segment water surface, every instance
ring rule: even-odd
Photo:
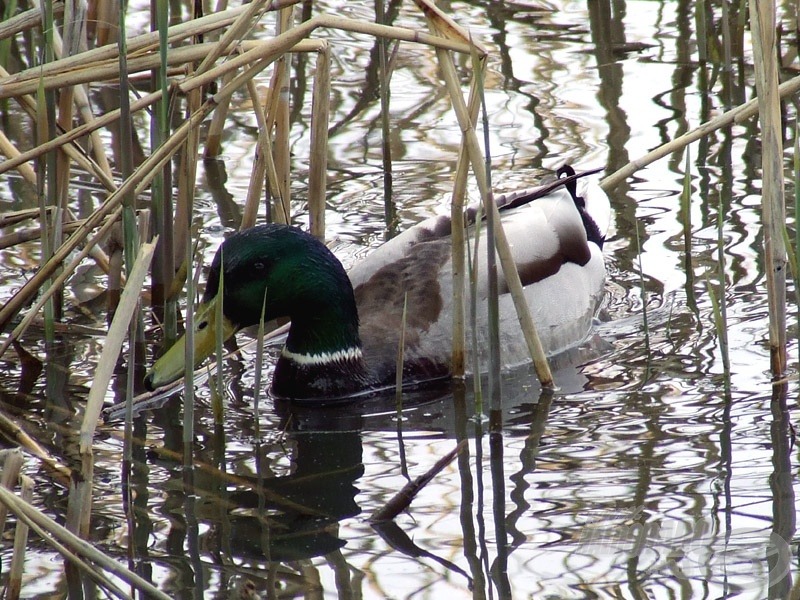
[[[122,425],[113,421],[100,428],[91,541],[124,562],[133,547],[136,568],[173,597],[228,598],[229,590],[252,586],[262,597],[389,598],[788,598],[797,585],[794,419],[796,383],[770,384],[760,210],[757,124],[749,120],[690,147],[692,250],[687,272],[679,206],[686,156],[680,151],[639,172],[611,193],[613,216],[605,251],[609,273],[607,295],[594,340],[558,367],[558,392],[543,394],[528,368],[506,374],[498,431],[474,415],[472,388],[452,387],[407,397],[401,419],[389,397],[346,408],[307,410],[261,398],[255,412],[253,350],[226,365],[225,425],[214,427],[208,383],[197,387],[195,468],[187,482],[181,466],[182,399],[179,395],[137,419],[132,518],[128,522],[121,490]],[[718,60],[699,63],[693,3],[682,1],[553,1],[543,2],[444,2],[440,5],[491,49],[486,85],[495,185],[501,191],[530,185],[565,162],[580,168],[606,167],[606,174],[754,94],[749,45],[728,71]],[[367,36],[323,30],[334,49],[327,220],[329,235],[346,264],[425,216],[447,210],[461,135],[429,49],[404,42],[399,48],[391,90],[392,197],[397,219],[386,222],[376,62]],[[101,335],[67,332],[49,349],[35,331],[24,339],[25,348],[45,361],[43,372],[31,380],[11,353],[0,359],[0,401],[66,463],[77,461],[77,431],[101,347]],[[232,111],[221,160],[200,165],[198,191],[202,249],[207,259],[239,220],[255,154],[255,120],[244,108]],[[295,87],[292,137],[294,218],[304,224],[310,93]],[[706,280],[717,284],[716,244],[720,204],[724,215],[725,292],[731,352],[730,390],[726,386]],[[376,528],[367,520],[409,480],[422,474],[463,439],[466,451],[433,479],[395,522]],[[65,590],[62,560],[33,537],[25,573],[24,598],[44,598]],[[39,249],[32,244],[1,252],[0,301],[8,299],[35,267]],[[65,515],[67,492],[31,459],[25,469],[37,482],[35,503],[61,521]],[[0,205],[4,211],[32,205],[36,198],[12,177],[0,182]],[[68,321],[104,330],[104,311],[91,307],[67,314]],[[422,30],[424,21],[404,2],[395,23]],[[722,41],[721,8],[709,15],[710,39]],[[346,16],[373,18],[365,3],[347,3]],[[103,281],[88,267],[78,283],[97,288]],[[124,375],[107,395],[109,405],[124,397]],[[791,147],[795,110],[787,107],[786,146]],[[649,340],[641,327],[645,306],[650,316]],[[3,544],[0,559],[9,565],[11,544]],[[270,35],[274,25],[267,21],[257,35]],[[792,323],[790,357],[798,354]],[[469,59],[459,58],[460,71],[468,73]]]

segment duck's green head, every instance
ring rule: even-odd
[[[350,281],[341,264],[325,246],[314,237],[294,227],[268,223],[234,234],[220,246],[211,265],[203,298],[195,314],[194,344],[196,365],[213,353],[215,346],[217,306],[222,288],[223,342],[244,327],[258,324],[262,318],[266,321],[280,317],[289,317],[293,322],[286,348],[294,352],[309,354],[334,351],[359,345],[357,311]],[[185,370],[185,335],[157,361],[144,380],[147,389],[154,389],[181,377]]]

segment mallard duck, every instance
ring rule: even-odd
[[[221,246],[212,262],[202,302],[195,318],[195,356],[198,364],[213,352],[215,331],[214,318],[223,263],[223,334],[226,339],[244,327],[258,324],[263,310],[265,320],[289,316],[291,324],[273,374],[272,394],[287,399],[320,401],[345,398],[394,385],[404,302],[407,297],[403,378],[404,384],[417,384],[451,376],[452,287],[450,217],[438,216],[422,221],[378,248],[347,273],[333,253],[317,239],[292,225],[265,224],[231,235]],[[587,335],[603,295],[605,271],[602,249],[609,217],[609,201],[596,182],[563,166],[557,180],[539,187],[497,197],[503,223],[545,352],[552,355],[579,344]],[[503,363],[508,367],[530,360],[513,304],[500,272],[500,326]],[[184,371],[184,344],[181,339],[146,374],[145,386],[152,390],[181,377]],[[477,262],[478,348],[488,348],[486,322],[487,270],[484,259]],[[476,209],[467,210],[467,219],[475,222]]]

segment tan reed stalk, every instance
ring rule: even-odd
[[[464,299],[465,281],[465,259],[466,249],[464,207],[469,169],[469,162],[465,142],[462,137],[458,158],[453,190],[451,197],[451,245],[453,284],[453,344],[451,358],[453,377],[460,378],[465,375],[465,303]],[[478,101],[479,96],[475,92],[476,79],[473,77],[469,100],[470,121],[476,123],[479,106]]]
[[[10,490],[16,485],[23,463],[23,455],[20,449],[16,448],[13,448],[2,451],[2,470],[0,470],[0,485]],[[8,509],[5,504],[0,503],[0,530],[4,532]]]
[[[44,540],[73,565],[80,569],[84,572],[96,582],[114,594],[119,598],[127,599],[131,596],[125,593],[112,581],[110,577],[74,553],[68,548],[59,542],[44,528],[40,526],[23,515],[20,515],[20,520],[25,522],[38,536]],[[33,506],[29,503],[26,503],[18,499],[16,501],[24,505]]]
[[[22,210],[10,211],[0,215],[0,228],[4,228],[22,223],[26,221],[37,219],[40,215],[38,209],[20,209]],[[39,237],[38,230],[40,229],[37,224],[37,234],[34,239]],[[50,212],[51,208],[47,210]]]
[[[285,52],[318,28],[334,28],[406,41],[411,41],[468,54],[470,46],[466,43],[454,41],[400,27],[377,25],[329,15],[318,15],[296,27],[296,31],[289,37],[279,36],[271,40],[251,44],[255,46],[239,56],[230,58],[222,64],[208,70],[193,84],[199,86],[206,85],[226,73],[259,60],[275,51],[275,46],[283,46],[281,52]],[[40,69],[29,69],[0,80],[0,98],[13,97],[35,92],[41,78],[48,89],[114,78],[119,76],[116,49],[100,48],[81,53],[76,57],[62,59]],[[157,32],[140,35],[127,41],[127,47],[131,58],[128,62],[128,73],[148,71],[158,64],[159,58],[153,51],[158,48]],[[181,64],[202,59],[200,47],[204,49],[207,56],[211,47],[201,45],[173,48],[170,53],[170,64]],[[207,16],[190,22],[206,24],[206,28],[188,28],[186,23],[170,27],[170,43],[204,32],[208,27]],[[220,17],[232,15],[213,15],[214,25],[223,26],[231,21]],[[239,15],[239,10],[232,9],[225,12]],[[151,52],[140,57],[140,52],[146,50]]]
[[[330,86],[331,82],[330,65],[330,50],[328,44],[322,40],[316,59],[316,66],[313,85],[311,113],[308,200],[310,233],[322,241],[325,237],[325,218],[328,148],[328,133],[330,114]]]
[[[42,26],[42,14],[41,10],[38,6],[12,16],[9,10],[0,23],[0,40],[6,40],[22,32]],[[52,3],[52,9],[54,16],[60,16],[65,11],[64,2],[57,1]],[[13,3],[6,3],[6,8],[9,9]]]
[[[778,68],[776,54],[776,9],[774,0],[763,0],[749,3],[755,69],[762,143],[762,223],[764,235],[764,249],[769,312],[769,339],[771,372],[775,379],[783,377],[786,369],[786,251],[782,232],[785,225],[782,130],[778,86]]]
[[[16,600],[20,597],[21,591],[23,570],[25,557],[25,551],[27,546],[29,526],[25,521],[18,521],[16,526],[11,564],[8,579],[8,583],[6,588],[4,597],[10,600]],[[33,480],[29,477],[25,475],[20,475],[21,495],[21,500],[29,505],[32,501],[33,493]]]
[[[247,229],[255,225],[261,201],[265,178],[270,188],[270,196],[275,197],[279,194],[277,187],[277,178],[272,153],[272,140],[266,119],[266,115],[261,103],[255,83],[251,80],[246,83],[258,127],[257,146],[256,158],[252,166],[248,189],[239,230]]]
[[[469,170],[469,158],[465,140],[462,136],[451,198],[451,247],[453,282],[453,333],[451,361],[453,376],[459,378],[465,375],[465,303],[464,299],[465,281],[465,256],[466,252],[464,208]],[[470,122],[474,125],[477,121],[480,97],[477,93],[477,78],[473,75],[468,103]],[[429,26],[434,26],[433,21],[429,21]],[[477,324],[473,320],[473,327]]]
[[[140,292],[147,274],[157,241],[156,237],[153,242],[142,244],[124,290],[104,344],[87,401],[80,432],[80,454],[91,454],[93,437],[109,384],[113,375],[117,360],[128,331],[128,326],[133,316],[140,298]]]
[[[281,194],[273,199],[275,206],[280,205],[280,209],[275,212],[281,217],[281,222],[290,223],[291,179],[290,129],[289,92],[291,53],[284,53],[275,63],[270,87],[271,91],[270,98],[272,102],[267,119],[267,123],[274,122],[275,130],[275,135],[273,143],[273,155],[278,178],[277,182]],[[279,12],[276,28],[276,35],[280,35],[293,27],[293,9],[289,7]]]
[[[24,156],[11,142],[1,130],[0,133],[0,152],[10,159],[0,164],[0,173],[16,166],[19,173],[27,182],[33,186],[37,186],[37,177],[32,167],[26,163],[25,159],[20,157]],[[13,163],[16,162],[16,164],[7,165],[7,163]]]
[[[12,169],[16,168],[25,176],[21,169],[27,168],[26,163],[56,148],[69,144],[71,146],[65,150],[73,160],[77,160],[79,150],[71,145],[72,142],[85,136],[94,134],[97,130],[118,120],[120,116],[120,109],[115,109],[90,122],[69,130],[59,136],[29,150],[21,153],[13,149],[16,154],[12,156],[7,152],[5,147],[0,144],[0,152],[4,153],[9,159],[0,163],[0,174]],[[98,180],[108,191],[112,191],[116,186],[110,174],[106,175],[99,167],[95,171],[88,161],[78,163],[84,168],[95,176]],[[131,110],[132,114],[147,107],[161,97],[161,92],[157,91],[138,99],[131,104]],[[34,103],[30,107],[29,114],[36,110]],[[2,76],[2,68],[0,68],[0,76]],[[1,142],[4,137],[0,137]]]
[[[72,1],[67,4],[64,16],[64,33],[63,41],[57,29],[53,31],[55,59],[61,59],[65,56],[76,56],[86,47],[86,11],[82,4]],[[66,86],[60,89],[59,106],[59,126],[64,131],[69,131],[72,127],[73,101],[85,123],[91,123],[94,119],[87,89],[82,85]],[[97,164],[110,179],[112,174],[105,149],[105,145],[97,132],[93,131],[90,135],[90,148]],[[65,174],[59,173],[59,185],[63,185],[63,192],[66,196],[68,176],[68,160],[59,152],[59,161],[66,161],[67,169]],[[62,204],[66,204],[66,198],[62,198]]]
[[[200,18],[176,24],[169,28],[169,42],[174,45],[189,38],[229,27],[244,12],[249,10],[249,5],[244,5],[235,8],[213,13]],[[105,44],[99,44],[97,47],[83,54],[85,60],[76,60],[65,68],[72,69],[88,61],[117,60],[117,49],[115,45]],[[156,30],[128,39],[128,51],[136,54],[159,47],[159,35]]]
[[[691,131],[654,149],[643,156],[634,160],[602,180],[600,184],[603,190],[610,191],[637,171],[660,159],[717,130],[736,123],[740,123],[759,113],[758,98],[755,98],[710,120]],[[778,95],[782,98],[793,95],[800,89],[800,75],[778,86]]]
[[[221,151],[221,143],[229,108],[229,103],[223,103],[214,111],[211,121],[209,125],[205,143],[204,156],[206,159],[218,157]],[[223,86],[231,82],[235,75],[235,72],[229,72],[222,78]]]

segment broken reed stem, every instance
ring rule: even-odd
[[[468,443],[468,440],[462,440],[455,448],[439,460],[424,474],[412,481],[407,483],[383,508],[379,509],[369,518],[369,522],[375,523],[392,520],[402,511],[407,509],[417,494],[440,472],[461,453]]]
[[[330,49],[327,42],[322,41],[316,56],[316,65],[313,85],[311,115],[308,196],[309,224],[310,233],[322,241],[325,239],[325,216],[327,181],[328,147],[328,132],[330,117],[330,86],[331,82],[330,65]]]
[[[240,225],[240,230],[245,230],[255,225],[261,200],[265,178],[270,188],[270,197],[276,197],[279,192],[275,186],[277,178],[272,153],[272,139],[264,110],[261,104],[255,83],[251,80],[247,84],[249,94],[258,126],[257,147],[256,156],[252,166],[247,195],[242,213],[242,219]]]
[[[782,232],[785,225],[782,130],[778,86],[778,71],[776,48],[775,4],[773,0],[749,2],[757,96],[762,143],[762,223],[764,235],[764,250],[769,312],[769,339],[771,371],[774,379],[782,378],[786,369],[786,251]]]
[[[464,209],[469,171],[469,160],[466,145],[466,140],[462,137],[451,199],[451,245],[453,284],[453,330],[452,371],[454,377],[464,377],[466,368],[466,330],[465,299],[466,269],[465,265],[466,251],[466,235]],[[480,106],[480,97],[477,91],[478,82],[473,74],[468,101],[468,109],[471,123],[476,123]],[[472,331],[476,330],[477,324],[473,318]]]
[[[284,53],[274,63],[273,74],[270,87],[270,96],[271,102],[267,119],[268,124],[274,123],[275,133],[273,141],[273,157],[277,174],[277,186],[280,194],[272,199],[276,210],[274,217],[277,222],[290,223],[291,178],[290,127],[289,92],[291,53]],[[293,26],[292,7],[280,11],[276,26],[276,37],[290,30]]]
[[[15,531],[12,557],[5,597],[10,600],[15,600],[19,598],[21,591],[25,552],[27,546],[29,526],[24,520],[18,520]],[[33,493],[33,480],[29,477],[25,475],[20,475],[21,495],[21,501],[27,504],[31,504]]]
[[[660,159],[717,130],[735,123],[740,123],[758,113],[759,97],[726,112],[683,135],[660,146],[641,157],[631,162],[602,180],[599,185],[604,191],[609,192],[637,171]],[[778,86],[778,93],[781,98],[792,95],[800,89],[800,75]]]
[[[23,463],[23,454],[19,448],[12,448],[2,451],[2,468],[0,471],[0,485],[10,490],[16,485]],[[0,531],[4,531],[8,510],[6,504],[0,503]]]

